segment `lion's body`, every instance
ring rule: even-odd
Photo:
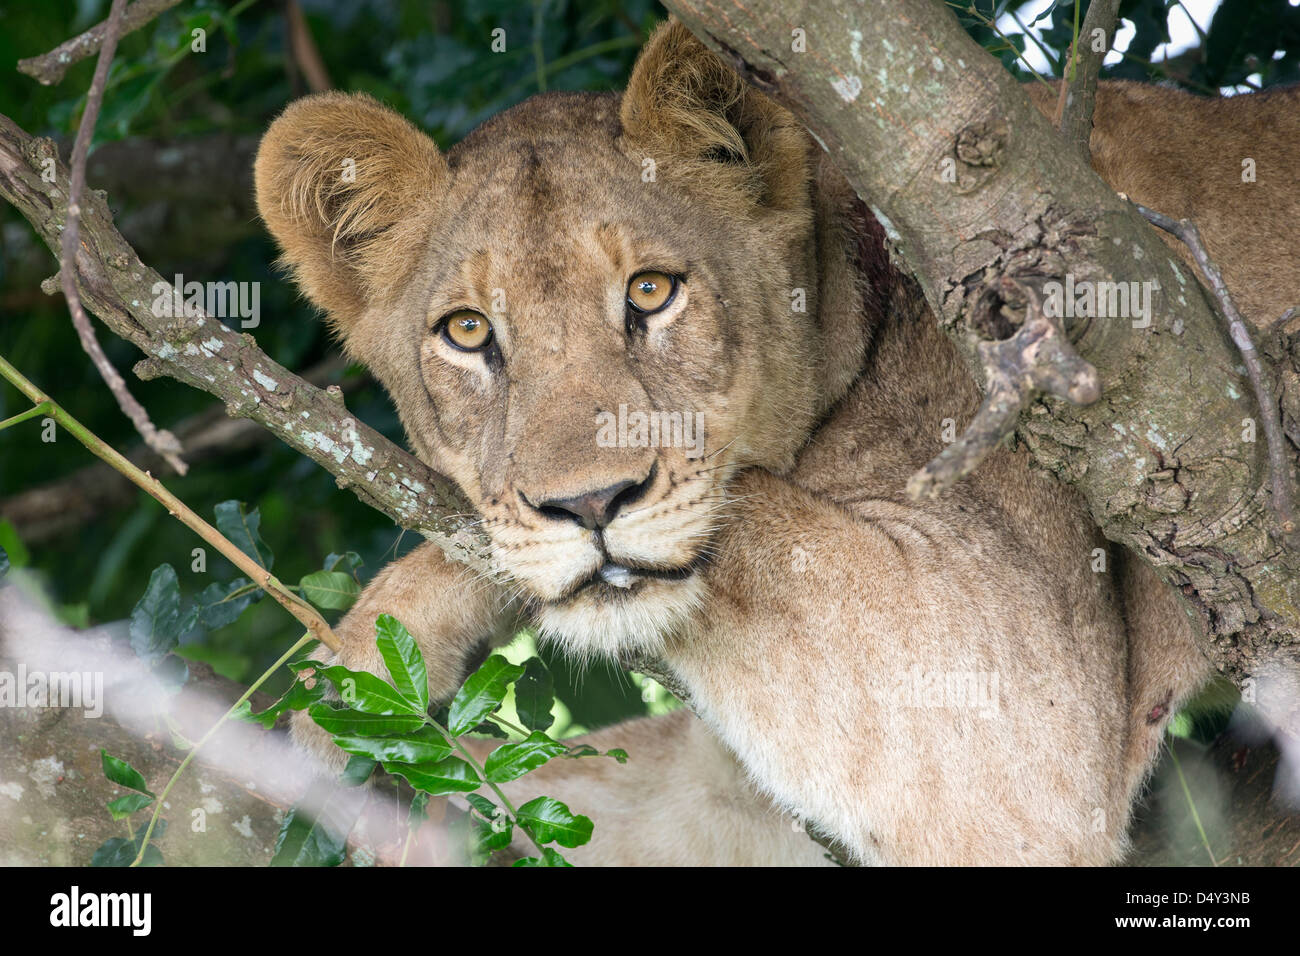
[[[401,618],[424,648],[434,698],[450,695],[484,637],[506,635],[520,616],[576,655],[656,652],[689,690],[700,720],[685,712],[601,731],[599,742],[628,749],[632,762],[556,761],[520,783],[543,788],[597,819],[597,837],[572,858],[597,863],[819,863],[823,854],[793,824],[810,818],[860,861],[888,863],[1105,863],[1122,855],[1130,808],[1171,713],[1206,674],[1185,612],[1143,564],[1111,560],[1079,497],[1053,479],[1031,471],[1026,454],[1001,451],[944,498],[914,505],[901,493],[907,477],[942,448],[945,432],[966,422],[979,401],[976,385],[912,287],[889,266],[876,225],[787,114],[743,85],[677,25],[656,33],[623,97],[567,94],[534,98],[482,127],[443,159],[422,134],[369,100],[332,95],[295,103],[268,133],[257,162],[258,204],[305,290],[391,391],[416,451],[457,481],[479,508],[510,586],[479,580],[428,544],[383,571],[340,627],[348,667],[377,668],[372,621],[382,611]],[[702,459],[678,449],[598,445],[595,415],[619,408],[704,412],[707,438]],[[622,320],[627,278],[647,268],[684,276],[672,305],[638,331]],[[491,317],[496,352],[464,353],[438,337],[438,317],[466,307]],[[638,495],[601,525],[572,521],[565,502],[624,480]],[[294,734],[337,764],[327,739],[303,718]],[[633,574],[627,590],[592,575],[611,566]],[[356,159],[356,184],[335,182],[340,158]],[[1283,295],[1276,288],[1252,303],[1256,320]]]

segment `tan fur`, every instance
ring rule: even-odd
[[[481,511],[509,588],[474,580],[427,544],[380,575],[340,626],[348,666],[373,664],[373,617],[382,610],[402,618],[425,649],[434,697],[448,695],[483,637],[505,637],[517,615],[578,657],[638,649],[661,654],[689,689],[699,711],[609,728],[592,739],[630,750],[631,764],[563,760],[511,786],[521,795],[550,791],[597,820],[596,840],[574,858],[599,863],[820,862],[789,820],[812,818],[862,861],[888,863],[1104,863],[1122,855],[1129,812],[1170,714],[1206,674],[1176,597],[1139,564],[1123,562],[1132,591],[1090,565],[1102,541],[1074,492],[1029,470],[1027,456],[1002,451],[942,500],[913,505],[900,493],[907,476],[940,449],[945,418],[964,424],[979,400],[969,374],[908,281],[890,271],[875,223],[788,113],[743,84],[676,23],[659,29],[641,56],[625,95],[546,94],[488,121],[442,159],[411,127],[365,97],[314,97],[294,105],[270,128],[257,160],[258,204],[307,294],[329,313],[350,352],[367,362],[391,392],[416,452],[457,481]],[[681,448],[600,447],[594,414],[619,408],[705,413],[706,458],[689,458]],[[650,476],[646,491],[597,535],[532,505]],[[622,301],[629,277],[648,268],[685,275],[677,301],[642,334],[625,331]],[[500,350],[496,358],[454,351],[431,332],[441,315],[471,307],[491,318]],[[937,702],[916,674],[998,682],[985,700]],[[642,574],[631,591],[586,581],[607,560]],[[295,735],[331,760],[328,739],[300,715]],[[334,179],[345,156],[364,157],[353,184]],[[1139,126],[1171,125],[1138,96]],[[1118,151],[1112,183],[1139,182]],[[682,581],[646,575],[647,569],[692,571]],[[1156,180],[1146,201],[1172,213]],[[1099,120],[1117,114],[1103,85]],[[1276,287],[1261,293],[1260,311],[1283,296]],[[1230,285],[1243,275],[1233,258],[1224,264]],[[807,312],[792,310],[794,289],[805,291]]]
[[[1300,85],[1226,98],[1199,97],[1179,90],[1125,81],[1100,83],[1090,144],[1093,167],[1106,182],[1135,201],[1177,219],[1186,218],[1196,222],[1208,250],[1227,279],[1232,294],[1244,317],[1261,327],[1272,322],[1288,309],[1300,305],[1300,243],[1276,241],[1293,235],[1300,216],[1300,174],[1295,166],[1300,142]],[[1032,83],[1025,87],[1035,105],[1046,115],[1054,114],[1058,87]],[[1164,233],[1160,234],[1198,276],[1184,244]],[[1243,160],[1254,159],[1254,182],[1243,181]]]

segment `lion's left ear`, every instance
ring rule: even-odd
[[[625,147],[644,158],[654,159],[657,171],[707,195],[725,207],[736,209],[754,206],[782,209],[806,206],[809,201],[809,136],[789,112],[745,83],[739,76],[680,23],[671,19],[656,30],[638,57],[620,106]]]

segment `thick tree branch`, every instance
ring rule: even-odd
[[[1098,178],[1077,151],[1060,149],[1060,137],[1001,65],[973,42],[939,0],[903,0],[859,6],[778,0],[667,0],[667,6],[754,85],[784,104],[808,127],[868,204],[912,270],[944,327],[977,369],[980,343],[1013,337],[1025,319],[1008,309],[999,322],[980,324],[986,297],[1007,279],[1046,295],[1050,283],[1138,281],[1151,306],[1144,315],[1079,318],[1063,326],[1077,353],[1099,371],[1105,389],[1100,402],[1080,408],[1048,396],[1036,399],[1018,432],[1039,464],[1076,486],[1104,534],[1136,551],[1186,596],[1205,626],[1204,650],[1218,668],[1240,683],[1253,673],[1259,678],[1260,707],[1284,727],[1300,730],[1300,558],[1271,537],[1267,461],[1260,445],[1242,435],[1242,421],[1260,417],[1238,356],[1203,290],[1139,214]],[[791,43],[795,29],[802,30],[807,45]]]
[[[137,374],[147,378],[165,374],[223,399],[231,416],[252,418],[335,475],[338,483],[406,528],[417,530],[440,545],[449,555],[487,573],[493,566],[471,505],[453,484],[349,414],[340,399],[310,385],[263,354],[250,334],[239,334],[201,310],[188,316],[168,282],[143,264],[114,227],[104,196],[91,190],[82,203],[82,239],[77,255],[77,279],[82,297],[107,326],[145,352],[147,358],[136,366]],[[58,250],[67,210],[67,193],[58,185],[69,180],[52,141],[32,137],[6,117],[0,115],[0,195],[22,213],[52,250]],[[52,178],[40,175],[53,168]],[[174,307],[154,309],[155,303]]]

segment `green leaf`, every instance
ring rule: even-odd
[[[369,779],[377,765],[377,760],[365,755],[357,755],[351,757],[340,777],[340,783],[343,787],[350,788],[361,786]]]
[[[158,661],[178,645],[183,634],[194,628],[198,619],[198,608],[192,608],[186,613],[181,612],[181,596],[176,573],[169,564],[161,564],[152,572],[145,594],[135,606],[130,617],[130,644],[140,658],[150,662]]]
[[[274,555],[259,535],[260,521],[260,514],[257,508],[247,510],[245,504],[236,500],[229,500],[215,505],[215,522],[218,530],[248,556],[269,571],[273,567]]]
[[[517,817],[520,823],[528,828],[539,843],[556,842],[565,847],[572,848],[583,845],[591,839],[593,824],[589,817],[573,814],[565,804],[553,798],[543,796],[534,799],[518,808]]]
[[[135,841],[119,837],[109,839],[96,850],[91,861],[91,867],[129,867],[138,853],[138,845]],[[156,845],[151,842],[148,847],[141,862],[141,866],[162,866],[163,860],[161,852]]]
[[[449,729],[453,736],[459,736],[472,730],[481,720],[498,707],[503,701],[510,683],[518,679],[524,672],[524,668],[513,664],[498,653],[489,656],[482,666],[467,679],[455,696],[449,710]]]
[[[514,825],[507,815],[501,814],[490,823],[474,818],[471,823],[471,832],[474,845],[471,849],[471,855],[479,855],[508,847],[512,841]]]
[[[543,847],[543,858],[527,857],[515,861],[511,866],[518,867],[573,867],[564,857],[552,848]]]
[[[146,795],[153,799],[154,795],[148,788],[145,779],[138,771],[125,761],[110,755],[105,750],[101,749],[101,756],[103,771],[107,779],[119,785]]]
[[[552,758],[566,752],[566,746],[551,739],[542,731],[536,731],[522,742],[503,744],[489,755],[484,766],[486,778],[489,782],[502,783],[516,779],[544,764]]]
[[[555,716],[551,713],[554,702],[554,682],[550,672],[539,658],[533,657],[525,661],[523,674],[515,683],[515,703],[516,711],[523,726],[531,731],[546,731],[552,724]]]
[[[329,553],[323,563],[323,571],[337,571],[342,570],[354,573],[364,563],[357,552],[350,551],[342,553]]]
[[[325,691],[325,682],[318,681],[309,689],[302,680],[296,680],[282,697],[264,711],[254,714],[251,710],[251,705],[247,700],[231,715],[236,719],[260,724],[265,728],[270,729],[285,710],[303,710],[322,699]]]
[[[514,822],[489,799],[478,794],[466,794],[466,799],[479,816],[472,818],[470,833],[470,859],[486,862],[486,858],[493,850],[502,849],[509,845],[513,834]]]
[[[98,848],[92,857],[91,867],[129,867],[139,853],[148,824],[147,820],[139,825],[132,839],[117,837],[108,840]],[[141,861],[141,866],[160,866],[164,861],[160,850],[152,841],[146,849]],[[153,832],[154,839],[161,839],[166,831],[166,820],[160,818]]]
[[[418,716],[422,724],[426,711],[410,701],[390,684],[367,672],[353,671],[338,665],[326,667],[318,667],[315,673],[328,679],[338,691],[344,704],[358,711],[373,714],[405,714]]]
[[[612,757],[621,765],[626,764],[629,758],[629,756],[626,751],[620,748],[615,748],[606,752],[606,756]]]
[[[350,608],[355,602],[361,591],[361,586],[351,575],[340,571],[316,571],[301,578],[299,585],[303,597],[320,608],[338,610]]]
[[[351,735],[370,736],[409,733],[424,725],[424,717],[409,714],[385,715],[362,712],[345,708],[336,708],[319,701],[308,708],[309,714],[314,722],[333,735]]]
[[[426,664],[414,639],[407,629],[393,616],[384,614],[378,617],[376,623],[377,645],[393,683],[399,692],[422,712],[427,711],[430,702]]]
[[[13,568],[25,568],[30,563],[30,553],[19,537],[16,529],[10,521],[0,518],[0,549],[6,554],[6,559]]]
[[[146,807],[153,803],[154,797],[141,793],[129,793],[108,802],[107,807],[114,820],[119,820],[129,816],[133,813]]]
[[[158,681],[166,693],[174,693],[179,691],[187,682],[189,675],[189,668],[186,660],[175,654],[169,654],[154,663],[150,669],[151,673]]]
[[[483,783],[470,765],[458,757],[450,757],[439,762],[422,764],[384,763],[384,769],[391,774],[403,777],[416,789],[436,795],[457,792],[466,792],[475,790]]]
[[[228,582],[214,582],[202,590],[195,598],[196,603],[199,608],[199,621],[206,629],[213,630],[226,626],[235,621],[247,607],[264,596],[264,592],[259,589],[252,589],[251,582],[246,578],[240,577]],[[231,596],[247,588],[251,590],[236,596]]]
[[[409,806],[407,823],[410,830],[416,830],[428,818],[427,807],[432,795],[422,791],[416,793]]]
[[[430,726],[424,726],[412,733],[401,736],[381,736],[344,735],[334,736],[334,743],[348,753],[368,756],[386,764],[390,762],[412,764],[436,763],[450,756],[452,749],[438,730]]]
[[[94,867],[128,867],[138,853],[133,841],[120,837],[114,837],[104,842],[94,853],[90,865]]]
[[[345,857],[346,834],[340,835],[336,827],[318,821],[309,816],[302,807],[294,806],[286,815],[279,830],[274,855],[269,865],[275,867],[331,867],[340,865]]]

